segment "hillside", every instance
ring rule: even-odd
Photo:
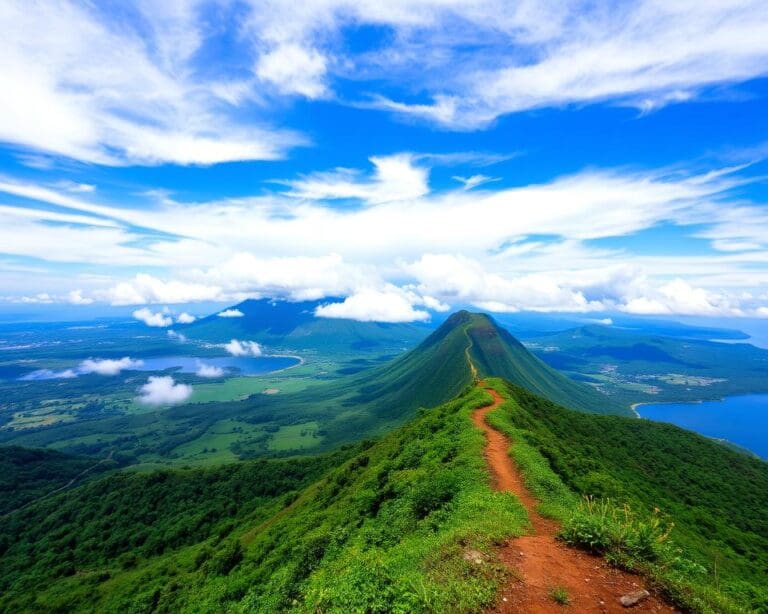
[[[490,401],[488,393],[478,387],[469,387],[453,401],[423,412],[377,442],[366,443],[337,457],[298,461],[259,461],[216,470],[167,471],[96,482],[27,509],[2,523],[4,572],[0,609],[17,611],[474,611],[493,605],[501,589],[507,595],[517,586],[495,546],[527,531],[526,511],[513,494],[493,491],[482,449],[484,434],[472,424],[474,410]],[[541,501],[540,511],[563,522],[563,534],[570,541],[605,553],[613,561],[647,573],[663,594],[692,611],[756,612],[768,606],[764,583],[766,569],[766,510],[768,510],[768,464],[740,455],[680,428],[611,416],[588,415],[564,409],[499,379],[488,381],[506,403],[488,416],[494,426],[511,437],[512,452],[528,486]],[[595,516],[578,503],[580,494],[611,495],[620,516]],[[614,533],[611,523],[624,517],[621,504],[631,504],[633,519],[622,525],[618,541],[605,540]],[[654,507],[659,507],[665,524],[655,525]],[[312,485],[302,488],[302,481],[320,475]],[[675,523],[668,539],[667,521]]]
[[[29,449],[17,446],[0,446],[0,516],[47,495],[78,480],[98,474],[108,469],[114,468],[115,463],[102,463],[97,459],[81,456],[73,456],[52,450],[38,449]]]
[[[246,338],[266,345],[297,349],[321,349],[325,352],[402,349],[413,345],[424,338],[430,330],[423,325],[396,323],[364,322],[348,319],[322,318],[315,315],[315,311],[320,305],[341,300],[329,298],[315,301],[278,301],[266,299],[248,299],[225,310],[242,313],[241,317],[221,317],[217,314],[213,314],[184,327],[185,334],[196,339],[215,341],[224,341],[234,338]]]

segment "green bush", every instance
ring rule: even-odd
[[[626,503],[620,505],[609,499],[596,499],[588,495],[564,522],[559,536],[567,543],[590,551],[596,554],[605,555],[627,567],[635,569],[640,562],[654,562],[672,557],[673,552],[667,541],[674,524],[663,519],[658,509],[654,510],[653,514],[647,515],[636,512]]]

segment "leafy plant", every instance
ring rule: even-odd
[[[571,600],[568,592],[565,587],[557,586],[558,587],[553,587],[549,590],[548,595],[554,602],[564,606],[569,605]]]

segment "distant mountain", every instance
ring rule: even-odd
[[[247,338],[264,344],[295,348],[308,348],[364,350],[391,347],[408,347],[423,339],[429,333],[429,328],[423,324],[364,322],[348,319],[323,318],[315,315],[316,309],[321,305],[342,300],[327,298],[322,300],[293,302],[268,299],[249,299],[215,314],[203,318],[184,328],[194,337],[214,341],[220,341],[232,338]],[[242,313],[236,317],[222,317],[218,314],[223,312]]]

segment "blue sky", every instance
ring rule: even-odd
[[[478,0],[306,1],[300,9],[286,1],[9,2],[0,7],[0,89],[0,302],[13,311],[34,304],[110,312],[111,307],[179,310],[253,297],[345,299],[323,309],[320,315],[389,321],[418,321],[461,304],[497,312],[533,311],[724,317],[768,317],[768,6],[763,2],[624,2],[612,4]]]

